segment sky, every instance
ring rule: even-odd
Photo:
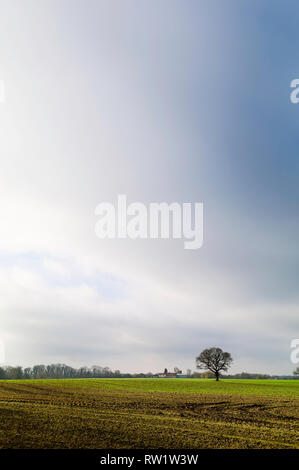
[[[298,44],[299,5],[296,1],[240,0],[151,0],[50,0],[0,0],[0,78],[5,84],[5,102],[0,104],[0,339],[5,347],[5,364],[29,366],[38,363],[66,363],[73,366],[100,365],[127,372],[157,372],[168,368],[195,369],[195,358],[205,347],[218,346],[234,356],[233,373],[245,371],[275,374],[291,374],[295,367],[290,360],[290,340],[299,337],[299,263],[298,176],[299,106],[290,102],[290,82],[299,77]],[[184,250],[182,240],[101,240],[95,236],[95,208],[101,201],[116,203],[119,194],[126,194],[129,202],[204,202],[204,245],[198,250]]]

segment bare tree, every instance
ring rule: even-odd
[[[227,371],[231,365],[233,361],[231,354],[227,352],[223,352],[221,348],[212,347],[208,349],[203,350],[200,355],[196,359],[196,365],[198,369],[207,369],[215,374],[216,380],[217,381],[219,380],[219,376],[221,371]]]
[[[299,376],[299,367],[297,367],[296,370],[295,369],[293,373],[295,376]]]

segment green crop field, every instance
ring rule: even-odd
[[[145,448],[150,449],[163,448],[167,449],[182,448],[299,448],[299,380],[231,380],[173,379],[66,379],[62,380],[40,380],[0,381],[0,448]]]

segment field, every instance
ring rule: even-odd
[[[299,448],[299,381],[227,380],[220,381],[197,379],[71,379],[67,380],[40,380],[0,381],[0,448],[145,448],[149,449],[202,448]]]

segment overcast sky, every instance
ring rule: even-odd
[[[0,79],[5,81],[6,101],[0,105],[0,340],[5,342],[6,363],[26,365],[61,362],[75,366],[96,364],[131,372],[195,368],[195,357],[205,347],[218,346],[230,352],[235,360],[232,371],[291,374],[295,366],[290,362],[290,340],[299,337],[298,319],[299,297],[298,281],[299,105],[290,103],[290,81],[299,77],[298,42],[299,5],[297,1],[239,0],[87,0],[0,0]],[[116,204],[117,194],[126,194],[129,202],[204,202],[204,246],[198,250],[184,250],[182,240],[99,240],[95,234],[95,207],[104,200]]]

